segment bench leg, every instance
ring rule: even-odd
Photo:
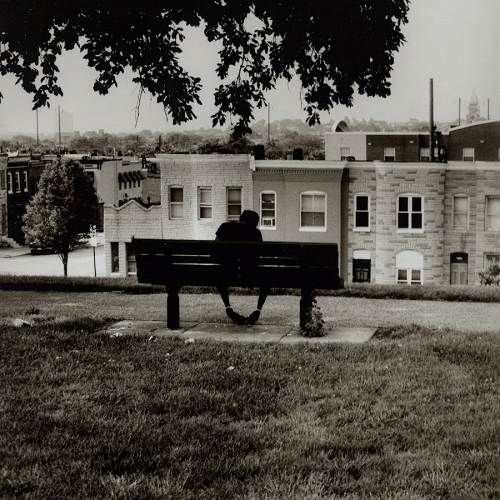
[[[313,289],[309,287],[304,287],[301,289],[300,310],[300,327],[304,329],[307,322],[308,322],[311,316],[312,311],[313,293]]]
[[[168,298],[167,296],[167,327],[170,329],[179,329],[180,327],[179,297],[178,293],[181,287],[175,286],[169,286],[167,289]]]

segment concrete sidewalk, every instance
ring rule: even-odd
[[[298,327],[287,325],[267,325],[257,324],[251,327],[233,324],[193,323],[183,322],[179,330],[169,330],[166,322],[156,321],[139,321],[125,320],[114,324],[106,329],[106,333],[113,337],[125,335],[139,335],[154,339],[159,339],[171,336],[176,336],[182,338],[187,342],[193,342],[197,340],[209,340],[235,342],[260,342],[278,344],[291,344],[312,342],[317,343],[330,343],[334,342],[357,343],[367,342],[375,332],[376,328],[352,327],[340,327],[334,328],[324,337],[307,338],[301,335]]]

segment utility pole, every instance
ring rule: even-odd
[[[459,96],[459,107],[458,112],[459,110],[458,115],[458,126],[462,125],[461,124],[461,99]]]
[[[430,79],[430,109],[429,124],[430,128],[429,135],[429,161],[432,162],[434,161],[434,128],[433,105],[433,79]]]
[[[60,106],[58,106],[58,125],[59,143],[59,148],[61,154],[61,131],[60,114]]]
[[[37,139],[37,147],[39,147],[39,128],[38,113],[38,109],[36,109],[36,121]]]
[[[268,102],[268,143],[270,143],[270,105]]]

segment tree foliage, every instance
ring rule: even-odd
[[[99,220],[98,199],[92,180],[80,163],[72,160],[63,162],[59,160],[45,167],[40,178],[37,191],[28,204],[26,213],[23,217],[24,224],[23,229],[28,243],[37,242],[40,246],[54,249],[63,262],[65,277],[67,274],[67,265],[69,249],[81,239],[89,237],[92,225],[97,225]]]
[[[1,74],[13,73],[25,90],[33,95],[35,109],[48,103],[50,95],[62,95],[57,76],[57,58],[63,51],[79,47],[90,65],[99,72],[93,90],[105,95],[116,82],[116,77],[129,66],[137,76],[134,80],[142,92],[147,91],[156,97],[176,125],[195,118],[192,104],[200,102],[201,79],[188,73],[179,62],[185,26],[200,27],[209,41],[222,43],[216,72],[222,83],[214,93],[217,110],[213,117],[213,124],[225,125],[228,114],[238,118],[232,131],[236,137],[248,132],[254,109],[266,105],[264,93],[274,87],[278,78],[290,81],[295,74],[300,80],[308,124],[318,123],[320,111],[327,111],[337,104],[352,105],[353,92],[384,97],[390,94],[389,78],[394,54],[405,40],[400,29],[406,23],[409,0],[185,0],[181,2],[162,0],[112,2],[52,0],[48,3],[37,0],[3,0],[0,5],[0,68]]]

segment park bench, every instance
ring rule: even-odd
[[[167,293],[167,324],[170,329],[179,329],[179,290],[184,286],[215,286],[223,280],[225,284],[231,287],[258,287],[265,284],[272,288],[295,288],[301,290],[300,309],[300,326],[304,327],[311,313],[314,289],[338,289],[343,287],[343,280],[339,277],[338,260],[338,249],[336,244],[279,242],[223,242],[212,240],[187,240],[141,239],[133,238],[132,243],[135,250],[138,282],[156,285],[165,285]]]

